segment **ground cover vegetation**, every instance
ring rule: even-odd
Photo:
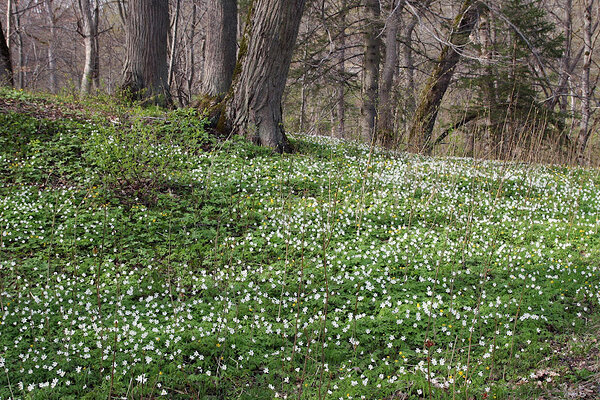
[[[73,106],[67,102],[3,89],[0,122],[0,398],[46,399],[169,398],[419,399],[594,398],[598,392],[597,314],[600,297],[600,178],[597,170],[456,158],[436,158],[384,151],[334,139],[314,137],[291,137],[294,153],[281,155],[234,138],[217,138],[205,132],[205,121],[195,111],[144,109],[91,99]]]

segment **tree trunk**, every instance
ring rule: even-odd
[[[6,17],[6,44],[9,49],[12,37],[12,11],[13,7],[12,4],[12,0],[7,0]]]
[[[591,132],[590,127],[592,87],[591,89],[590,73],[592,62],[593,44],[592,37],[593,33],[592,22],[592,10],[595,0],[588,0],[585,5],[584,12],[584,18],[583,37],[584,47],[582,73],[581,82],[582,80],[581,99],[581,118],[579,132],[577,140],[577,155],[579,164],[583,164],[585,160],[584,155]]]
[[[14,22],[14,29],[13,31],[16,37],[14,45],[11,41],[10,49],[13,49],[16,45],[17,56],[16,58],[17,62],[15,68],[17,72],[15,73],[13,68],[13,80],[16,76],[17,80],[16,81],[17,88],[22,89],[26,86],[25,63],[25,56],[23,42],[23,35],[18,1],[14,1],[14,11],[13,16],[12,22]]]
[[[380,55],[379,22],[380,13],[379,4],[379,0],[365,0],[365,17],[367,25],[364,37],[364,44],[365,48],[364,52],[363,73],[362,103],[361,112],[362,119],[361,128],[361,135],[364,141],[370,142],[375,134],[378,92],[379,70],[381,54]]]
[[[495,47],[495,37],[494,32],[495,28],[489,12],[481,16],[479,30],[481,37],[481,52],[480,57],[484,68],[485,80],[483,87],[485,106],[484,104],[485,122],[485,127],[484,140],[486,147],[486,153],[491,154],[491,150],[500,140],[497,136],[497,129],[493,129],[492,125],[493,121],[492,112],[496,111],[496,80],[494,72],[493,59],[493,50]]]
[[[552,92],[552,94],[545,103],[546,106],[552,113],[558,103],[562,115],[556,124],[563,132],[560,137],[559,145],[569,144],[572,145],[571,139],[569,135],[573,130],[576,119],[572,117],[570,127],[567,127],[566,115],[573,115],[577,113],[576,106],[576,97],[573,92],[572,80],[575,74],[574,73],[585,50],[585,44],[575,53],[573,47],[573,4],[572,0],[565,0],[563,25],[564,45],[561,61],[561,68],[558,82]],[[571,151],[577,150],[571,147]]]
[[[420,147],[427,154],[431,152],[433,144],[431,138],[432,133],[442,99],[448,88],[456,66],[460,58],[460,53],[455,49],[460,49],[466,45],[470,35],[477,22],[479,13],[475,0],[465,0],[458,15],[454,21],[448,43],[443,46],[437,64],[423,90],[420,101],[415,113],[411,129],[411,137],[420,139]]]
[[[175,13],[171,37],[171,47],[168,68],[168,83],[169,87],[172,87],[173,77],[175,62],[175,56],[176,46],[178,39],[178,32],[179,18],[181,7],[181,1],[177,0]]]
[[[397,1],[392,1],[392,9],[386,22],[385,53],[385,59],[382,74],[382,79],[379,98],[381,103],[378,124],[378,133],[382,144],[388,147],[392,145],[394,141],[394,124],[392,94],[392,89],[398,58],[397,35],[399,27],[399,15],[401,11],[401,4]]]
[[[47,0],[45,3],[49,26],[49,36],[47,52],[48,62],[48,73],[49,71],[48,80],[48,87],[51,93],[56,93],[57,86],[56,81],[56,67],[55,52],[54,50],[56,38],[55,32],[56,24],[55,18],[54,11],[52,6],[53,0]]]
[[[95,6],[93,14],[95,30],[95,38],[94,42],[95,48],[95,56],[93,59],[94,61],[92,78],[94,87],[97,89],[100,89],[100,63],[99,40],[99,25],[100,7],[99,9],[100,2],[97,0],[95,0],[94,4]]]
[[[124,0],[116,0],[117,5],[118,9],[119,19],[121,23],[123,28],[126,29],[127,13],[126,6],[125,8]]]
[[[2,28],[1,23],[0,24],[0,86],[8,85],[13,86],[12,66],[11,62],[10,53]]]
[[[330,108],[330,137],[334,138],[337,134],[336,121],[336,111],[334,107]],[[327,93],[327,94],[332,96],[332,98],[335,94],[335,90],[334,93]]]
[[[563,22],[564,28],[564,34],[565,40],[564,49],[561,62],[562,69],[560,74],[560,78],[558,86],[557,92],[553,93],[553,105],[559,102],[561,110],[566,114],[568,102],[565,89],[569,78],[571,74],[572,40],[572,0],[566,0],[565,9],[565,17]]]
[[[402,94],[403,100],[403,112],[402,118],[403,124],[402,128],[404,132],[408,132],[410,127],[410,119],[413,115],[416,107],[416,100],[415,65],[413,45],[413,35],[416,27],[420,21],[419,10],[412,5],[411,2],[406,2],[405,6],[412,15],[410,21],[407,25],[404,32],[402,45],[404,62],[404,69],[403,73],[406,80],[404,89]],[[426,9],[430,4],[432,0],[425,0],[420,3],[420,9]],[[408,138],[409,146],[412,142],[410,137]]]
[[[345,138],[345,111],[346,107],[345,100],[345,81],[346,77],[345,66],[345,60],[346,54],[345,50],[346,42],[346,6],[347,8],[346,0],[341,0],[341,32],[339,38],[339,46],[337,71],[338,79],[336,90],[336,103],[337,125],[336,137],[341,138]]]
[[[171,99],[168,84],[167,45],[167,38],[169,26],[169,11],[168,0],[130,0],[127,15],[127,29],[126,42],[127,56],[124,68],[122,90],[135,99],[162,106],[171,105]]]
[[[403,127],[405,131],[408,131],[409,118],[411,118],[416,107],[416,103],[415,99],[416,95],[415,72],[414,55],[412,45],[412,37],[417,24],[418,24],[419,19],[417,15],[413,15],[410,22],[407,26],[405,31],[403,47],[405,70],[406,85],[404,93],[404,111],[403,120],[404,122]]]
[[[79,0],[79,5],[82,15],[83,28],[82,32],[84,39],[85,59],[80,91],[81,95],[89,95],[93,86],[98,89],[97,85],[99,73],[97,66],[99,56],[97,52],[98,48],[98,5],[96,0]]]
[[[189,36],[187,36],[187,64],[188,68],[187,71],[187,75],[185,81],[187,93],[187,106],[190,103],[194,85],[196,72],[196,60],[195,56],[196,50],[195,42],[196,36],[197,12],[198,8],[195,0],[192,3],[192,16]]]
[[[299,130],[301,133],[305,133],[306,115],[307,93],[306,72],[305,70],[301,79],[302,84],[301,89],[301,94],[300,117]]]
[[[230,92],[230,99],[225,99],[227,124],[232,133],[243,135],[261,145],[271,147],[281,152],[289,148],[282,124],[282,97],[305,3],[305,0],[254,0],[251,5],[248,25],[240,46],[240,53],[237,64],[241,68],[236,73]]]
[[[207,9],[205,18],[206,24],[206,40],[203,75],[201,90],[202,94],[210,103],[217,102],[223,99],[230,87],[236,62],[237,32],[237,0],[213,0],[207,2]]]

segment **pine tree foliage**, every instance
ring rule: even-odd
[[[469,73],[461,81],[462,87],[472,91],[472,97],[467,115],[478,115],[477,121],[486,118],[487,140],[497,147],[496,153],[505,151],[509,143],[524,143],[531,138],[520,137],[520,131],[527,131],[519,128],[525,126],[543,128],[549,134],[560,134],[562,116],[544,106],[544,102],[552,92],[552,84],[556,79],[552,66],[559,62],[562,53],[564,38],[555,25],[549,18],[540,0],[509,0],[501,3],[500,7],[489,6],[479,32],[479,38],[474,47],[479,56],[467,61]]]

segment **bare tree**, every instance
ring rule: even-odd
[[[486,151],[489,155],[493,150],[495,145],[498,143],[499,139],[492,128],[492,114],[496,108],[496,84],[493,72],[493,54],[495,30],[491,13],[484,13],[481,18],[479,30],[481,38],[481,53],[480,58],[486,73],[485,82],[483,86],[484,98],[485,103],[486,130],[485,134],[487,139],[485,143],[488,147]],[[475,150],[475,132],[472,131],[468,140],[468,145],[467,154],[473,157]]]
[[[421,149],[428,153],[432,150],[433,143],[431,137],[442,99],[448,88],[460,56],[461,49],[468,43],[469,37],[478,20],[479,13],[476,0],[465,0],[459,12],[454,21],[449,39],[443,47],[435,67],[422,92],[420,100],[413,119],[410,136],[419,140]]]
[[[392,99],[392,90],[394,81],[394,77],[397,70],[398,55],[397,36],[399,28],[400,15],[402,2],[395,0],[390,3],[392,8],[386,21],[385,34],[385,57],[382,74],[382,79],[379,94],[380,109],[378,123],[378,134],[381,143],[388,146],[394,141],[394,118],[393,113],[394,109]]]
[[[337,66],[338,81],[336,87],[336,105],[337,123],[336,136],[339,138],[344,138],[346,129],[345,124],[346,103],[345,94],[346,88],[345,77],[346,73],[345,68],[346,48],[345,50],[346,42],[346,22],[347,4],[346,0],[341,0],[340,6],[341,10],[341,22],[340,20],[341,28],[338,43],[339,48],[338,55],[338,68]]]
[[[566,0],[564,6],[564,18],[562,21],[564,29],[564,46],[561,65],[560,78],[549,104],[551,110],[558,103],[560,106],[562,111],[565,112],[567,108],[566,86],[573,71],[574,65],[572,58],[573,30],[573,4],[572,0]]]
[[[15,46],[17,51],[16,64],[13,66],[13,80],[16,76],[16,85],[19,89],[23,89],[26,83],[25,66],[25,58],[23,34],[23,28],[21,22],[21,16],[22,12],[19,6],[19,0],[9,3],[9,7],[14,7],[14,10],[9,9],[7,12],[12,16],[13,30],[9,34],[11,44],[9,48],[14,51]],[[16,40],[12,43],[12,36],[13,32]],[[27,5],[22,9],[25,9],[29,6]]]
[[[56,43],[56,22],[55,15],[53,7],[53,0],[46,0],[44,4],[46,9],[49,27],[49,37],[47,50],[49,79],[48,81],[48,85],[51,93],[56,93],[57,88],[56,73],[55,45]]]
[[[186,88],[188,96],[188,101],[191,96],[193,88],[194,78],[196,69],[195,53],[196,29],[198,9],[195,1],[193,1],[192,4],[190,28],[189,33],[186,37],[186,50],[187,72],[188,75],[185,81]]]
[[[85,56],[84,67],[81,83],[80,91],[82,95],[90,94],[92,87],[99,88],[99,74],[98,33],[99,5],[97,0],[79,0],[79,8],[82,14],[82,26],[81,33],[84,39]]]
[[[12,31],[12,8],[13,10],[12,0],[7,0],[6,15],[6,43],[8,48],[10,48],[10,44]]]
[[[172,26],[170,38],[171,38],[171,45],[169,57],[168,72],[168,83],[169,87],[172,87],[174,69],[175,65],[175,57],[176,45],[179,39],[178,35],[179,21],[181,10],[181,0],[177,0],[175,8],[175,11],[171,25]]]
[[[593,88],[591,87],[590,72],[592,64],[593,43],[592,39],[593,33],[592,15],[593,11],[593,7],[596,2],[595,0],[586,0],[584,11],[583,41],[584,45],[582,73],[581,82],[582,80],[581,93],[581,118],[578,137],[577,138],[577,151],[578,161],[581,165],[584,161],[584,155],[591,132],[590,125],[590,121],[592,112],[591,105],[591,100],[593,92]]]
[[[164,106],[171,103],[168,84],[167,47],[167,38],[169,26],[169,13],[168,0],[130,0],[127,15],[127,33],[126,38],[127,56],[124,69],[122,89],[130,94],[133,98]]]
[[[406,106],[406,111],[407,115],[411,115],[416,106],[415,97],[416,88],[415,79],[415,69],[414,54],[412,46],[413,40],[413,35],[416,27],[419,21],[418,15],[415,14],[411,16],[410,22],[406,26],[402,46],[403,50],[406,85],[404,89],[404,103]]]
[[[362,118],[361,137],[366,141],[370,141],[375,133],[377,112],[378,94],[379,71],[381,55],[381,45],[379,35],[380,31],[379,26],[379,19],[380,13],[379,0],[365,0],[365,17],[367,20],[367,25],[364,36],[363,88],[363,96],[361,112]]]
[[[4,85],[8,85],[12,86],[13,84],[12,67],[9,49],[0,22],[0,86]]]

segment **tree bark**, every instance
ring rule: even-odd
[[[10,56],[10,52],[0,22],[0,86],[8,85],[13,87],[13,76],[11,60]]]
[[[341,0],[341,32],[339,38],[338,62],[337,71],[338,81],[336,87],[336,104],[337,124],[336,137],[341,138],[345,138],[345,113],[346,109],[345,90],[345,81],[346,77],[345,66],[345,60],[346,54],[345,50],[346,42],[346,28],[347,22],[346,20],[347,4],[346,0]]]
[[[118,7],[119,19],[121,23],[123,28],[126,29],[127,13],[126,6],[125,8],[124,0],[116,0],[117,5]]]
[[[243,135],[260,145],[271,147],[280,152],[288,150],[288,142],[283,128],[282,117],[282,97],[305,3],[305,0],[254,0],[250,7],[248,24],[241,42],[237,65],[239,69],[235,74],[229,97],[224,100],[226,107],[225,114],[227,127],[232,133]]]
[[[171,47],[169,59],[168,70],[168,83],[169,87],[172,87],[173,77],[175,62],[175,56],[176,46],[178,39],[178,35],[179,17],[181,9],[181,0],[177,0],[176,5],[175,13],[171,37]]]
[[[407,26],[405,31],[403,47],[406,79],[406,91],[405,95],[406,115],[411,115],[416,107],[415,94],[416,90],[415,79],[415,71],[414,58],[412,46],[412,37],[417,24],[418,24],[418,17],[414,14],[410,22]]]
[[[56,24],[55,18],[54,11],[52,6],[53,0],[47,0],[45,3],[48,19],[50,35],[48,42],[48,46],[47,50],[49,79],[48,80],[48,86],[51,93],[56,93],[57,86],[56,79],[56,70],[55,47],[56,36],[55,32]]]
[[[15,68],[17,72],[13,71],[13,80],[16,76],[16,86],[20,89],[24,89],[26,84],[25,63],[25,57],[23,39],[23,35],[18,0],[14,2],[14,19],[11,21],[14,23],[14,27],[13,31],[16,37],[14,43],[11,42],[10,49],[14,49],[14,46],[16,46],[17,55],[16,60],[17,60]]]
[[[392,1],[392,9],[386,21],[385,38],[385,59],[383,67],[379,99],[381,104],[378,122],[378,133],[381,143],[385,146],[391,146],[395,140],[394,135],[394,120],[393,113],[394,109],[392,99],[392,90],[398,57],[397,36],[399,28],[399,14],[401,11],[401,4],[397,1]]]
[[[79,0],[79,5],[82,16],[83,27],[82,32],[84,39],[85,58],[80,90],[81,95],[89,95],[93,86],[98,89],[99,72],[97,67],[99,63],[98,44],[98,14],[99,10],[96,0]]]
[[[429,79],[422,92],[421,98],[413,119],[411,130],[411,137],[420,140],[420,148],[427,154],[431,152],[433,145],[431,137],[442,99],[448,88],[456,66],[460,58],[460,53],[456,50],[462,48],[468,43],[469,37],[478,20],[479,13],[475,0],[465,0],[458,15],[454,21],[448,43],[444,45],[436,65]]]
[[[585,45],[575,52],[573,48],[573,4],[572,0],[565,0],[563,25],[564,45],[561,61],[561,68],[558,82],[552,92],[552,94],[545,104],[550,111],[554,111],[557,104],[558,104],[563,115],[558,122],[560,128],[566,131],[561,137],[562,141],[561,144],[570,141],[569,134],[567,131],[567,124],[565,120],[566,115],[576,113],[575,102],[575,96],[573,92],[572,78],[585,49]],[[573,124],[568,131],[573,132]],[[571,125],[576,121],[572,118]]]
[[[362,118],[361,129],[361,135],[364,141],[370,142],[375,134],[377,111],[379,72],[381,53],[381,48],[379,36],[379,19],[380,15],[379,0],[365,0],[365,18],[368,22],[364,36],[363,86],[362,91],[362,101],[361,114]]]
[[[189,102],[192,92],[195,74],[195,69],[196,65],[195,58],[195,42],[196,30],[197,12],[197,8],[196,1],[192,1],[192,14],[191,19],[190,32],[186,39],[187,43],[186,50],[187,48],[187,63],[188,67],[187,74],[187,79],[185,80],[187,93],[187,105]]]
[[[11,15],[13,7],[12,4],[12,0],[7,0],[6,17],[6,44],[9,49],[10,47],[11,38],[12,30],[12,15]]]
[[[171,99],[168,83],[167,48],[167,38],[169,26],[169,11],[168,0],[130,0],[127,15],[127,29],[126,42],[127,56],[124,68],[122,90],[134,99],[162,106],[171,105]]]
[[[581,118],[577,143],[577,155],[579,164],[583,164],[585,160],[584,155],[591,132],[590,127],[591,111],[591,103],[592,91],[590,79],[590,73],[592,62],[593,44],[592,37],[593,33],[592,22],[592,10],[595,0],[587,0],[584,9],[584,18],[583,37],[584,47],[582,73],[581,82],[582,80],[581,99]]]
[[[306,70],[302,72],[301,83],[301,91],[300,95],[301,99],[300,111],[300,115],[299,132],[305,133],[306,117],[306,109],[308,93],[307,87],[306,78],[307,71]],[[303,59],[306,59],[306,54],[307,52],[305,47],[304,52]]]
[[[482,15],[480,23],[479,30],[481,37],[481,53],[480,55],[484,70],[485,78],[485,82],[483,87],[485,106],[485,131],[484,135],[485,149],[486,154],[490,154],[495,145],[501,141],[497,134],[497,129],[493,129],[493,121],[492,112],[497,111],[496,102],[496,80],[493,67],[493,50],[495,47],[495,36],[494,32],[495,28],[493,22],[492,17],[489,12]],[[471,136],[475,133],[471,131]]]
[[[565,9],[565,17],[563,22],[564,28],[564,34],[565,40],[564,49],[561,62],[562,69],[560,74],[560,78],[557,90],[553,95],[553,105],[559,102],[561,110],[566,113],[568,101],[565,91],[568,80],[571,74],[572,40],[572,8],[573,10],[572,0],[566,0]]]
[[[230,87],[236,63],[237,31],[237,0],[213,0],[207,2],[207,7],[205,19],[206,23],[206,41],[202,84],[201,89],[203,96],[210,102],[217,102],[223,99]]]

